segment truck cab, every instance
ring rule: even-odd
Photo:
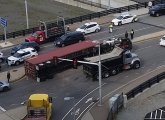
[[[36,41],[34,42],[40,43],[45,41],[46,39],[45,32],[43,31],[36,31],[36,32],[32,34],[32,35],[27,37],[25,40],[27,42]]]
[[[100,59],[101,63],[101,67],[102,77],[105,78],[118,74],[118,73],[123,70],[132,69],[130,68],[136,69],[140,68],[140,60],[136,54],[131,52],[130,50],[123,49],[119,47],[115,46],[115,48],[111,51],[107,53],[103,54],[97,56],[85,58],[85,61],[93,63],[98,63]],[[91,76],[93,79],[94,80],[98,80],[99,76],[98,67],[98,65],[84,64],[83,65],[83,71],[87,76]]]
[[[52,111],[52,98],[47,95],[49,94],[32,94],[29,98],[27,102],[27,115],[25,119],[26,120],[50,120]]]
[[[47,42],[55,40],[55,38],[60,36],[64,34],[65,32],[64,26],[58,23],[60,22],[56,21],[53,23],[41,21],[39,21],[39,30],[34,33],[26,38],[25,41],[28,42],[34,41],[38,43],[38,44]]]

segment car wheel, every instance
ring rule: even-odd
[[[66,46],[64,45],[66,44],[62,44],[62,47]]]
[[[8,91],[10,89],[8,87],[4,87],[3,90],[4,91]]]
[[[116,75],[118,73],[116,68],[113,68],[111,71],[111,75]]]
[[[120,22],[117,24],[120,26],[123,24]]]
[[[138,62],[136,61],[133,65],[134,70],[135,69],[139,69],[140,67],[140,62]]]
[[[159,17],[161,15],[158,13],[156,13],[156,17]]]
[[[103,75],[106,79],[107,78],[110,76],[109,72],[104,72]]]
[[[18,62],[17,60],[15,64],[16,66],[20,64],[19,60]]]
[[[132,23],[135,22],[135,18],[134,20],[133,18]]]
[[[0,58],[0,63],[4,62],[3,61],[3,58]]]
[[[96,29],[95,31],[96,33],[99,32],[99,29]]]

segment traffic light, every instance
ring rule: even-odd
[[[76,69],[77,69],[77,59],[73,59],[73,68]]]

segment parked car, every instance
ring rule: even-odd
[[[72,44],[86,40],[85,39],[85,38],[83,34],[83,33],[75,31],[74,32],[70,32],[65,34],[60,37],[55,39],[54,44],[55,46],[62,47]]]
[[[162,46],[165,46],[165,35],[160,39],[160,43],[158,43]]]
[[[6,91],[10,89],[10,84],[6,81],[8,80],[0,80],[0,91]]]
[[[150,16],[154,16],[159,17],[157,16],[164,15],[165,13],[165,4],[158,4],[154,6],[152,6],[149,10],[149,12]]]
[[[33,48],[24,48],[26,49],[22,49],[18,51],[13,55],[7,58],[7,64],[10,65],[18,65],[22,62],[24,62],[24,60],[35,56],[38,55],[37,51]]]
[[[124,24],[138,21],[137,15],[131,15],[130,13],[126,12],[123,13],[119,16],[116,18],[112,20],[113,25],[120,25]]]
[[[76,29],[76,31],[79,31],[83,33],[84,34],[86,34],[94,32],[99,32],[100,31],[100,27],[98,23],[96,22],[88,22],[90,23],[86,23],[79,28]]]
[[[11,49],[11,55],[15,54],[18,50],[26,48],[31,47],[37,50],[38,52],[40,49],[40,48],[39,44],[34,41],[30,41],[32,42],[24,42],[16,46]]]

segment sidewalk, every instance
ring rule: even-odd
[[[23,106],[7,111],[1,111],[0,109],[0,120],[19,120],[23,117],[22,116],[26,115],[26,111],[24,106]],[[21,78],[25,75],[25,71],[23,67],[19,67],[21,68],[14,69],[10,71],[11,73],[11,81],[9,82],[13,82],[20,79]],[[18,44],[23,41],[25,37],[20,37],[16,38],[12,39],[12,38],[7,40],[7,44],[4,44],[4,41],[0,41],[0,48],[3,48],[12,46],[16,44]],[[119,14],[114,14],[112,15],[106,16],[99,19],[100,18],[94,19],[91,20],[100,23],[98,24],[102,24],[110,22],[114,16],[118,15]],[[152,35],[147,35],[142,37],[142,36],[139,38],[133,38],[135,39],[133,40],[137,42],[145,39],[149,39],[157,36],[161,36],[164,35],[165,31],[161,31],[161,32],[154,33],[153,37]],[[143,9],[135,10],[130,12],[130,13],[139,15],[146,14],[148,11],[148,9],[144,8]],[[75,28],[79,27],[81,23],[76,23],[71,25],[70,26],[71,30],[75,30]],[[0,79],[2,79],[6,80],[6,72],[1,72],[0,75]],[[87,118],[83,120],[92,120],[92,118],[90,115],[91,119],[87,117]],[[83,23],[84,23],[88,21],[84,21]]]

